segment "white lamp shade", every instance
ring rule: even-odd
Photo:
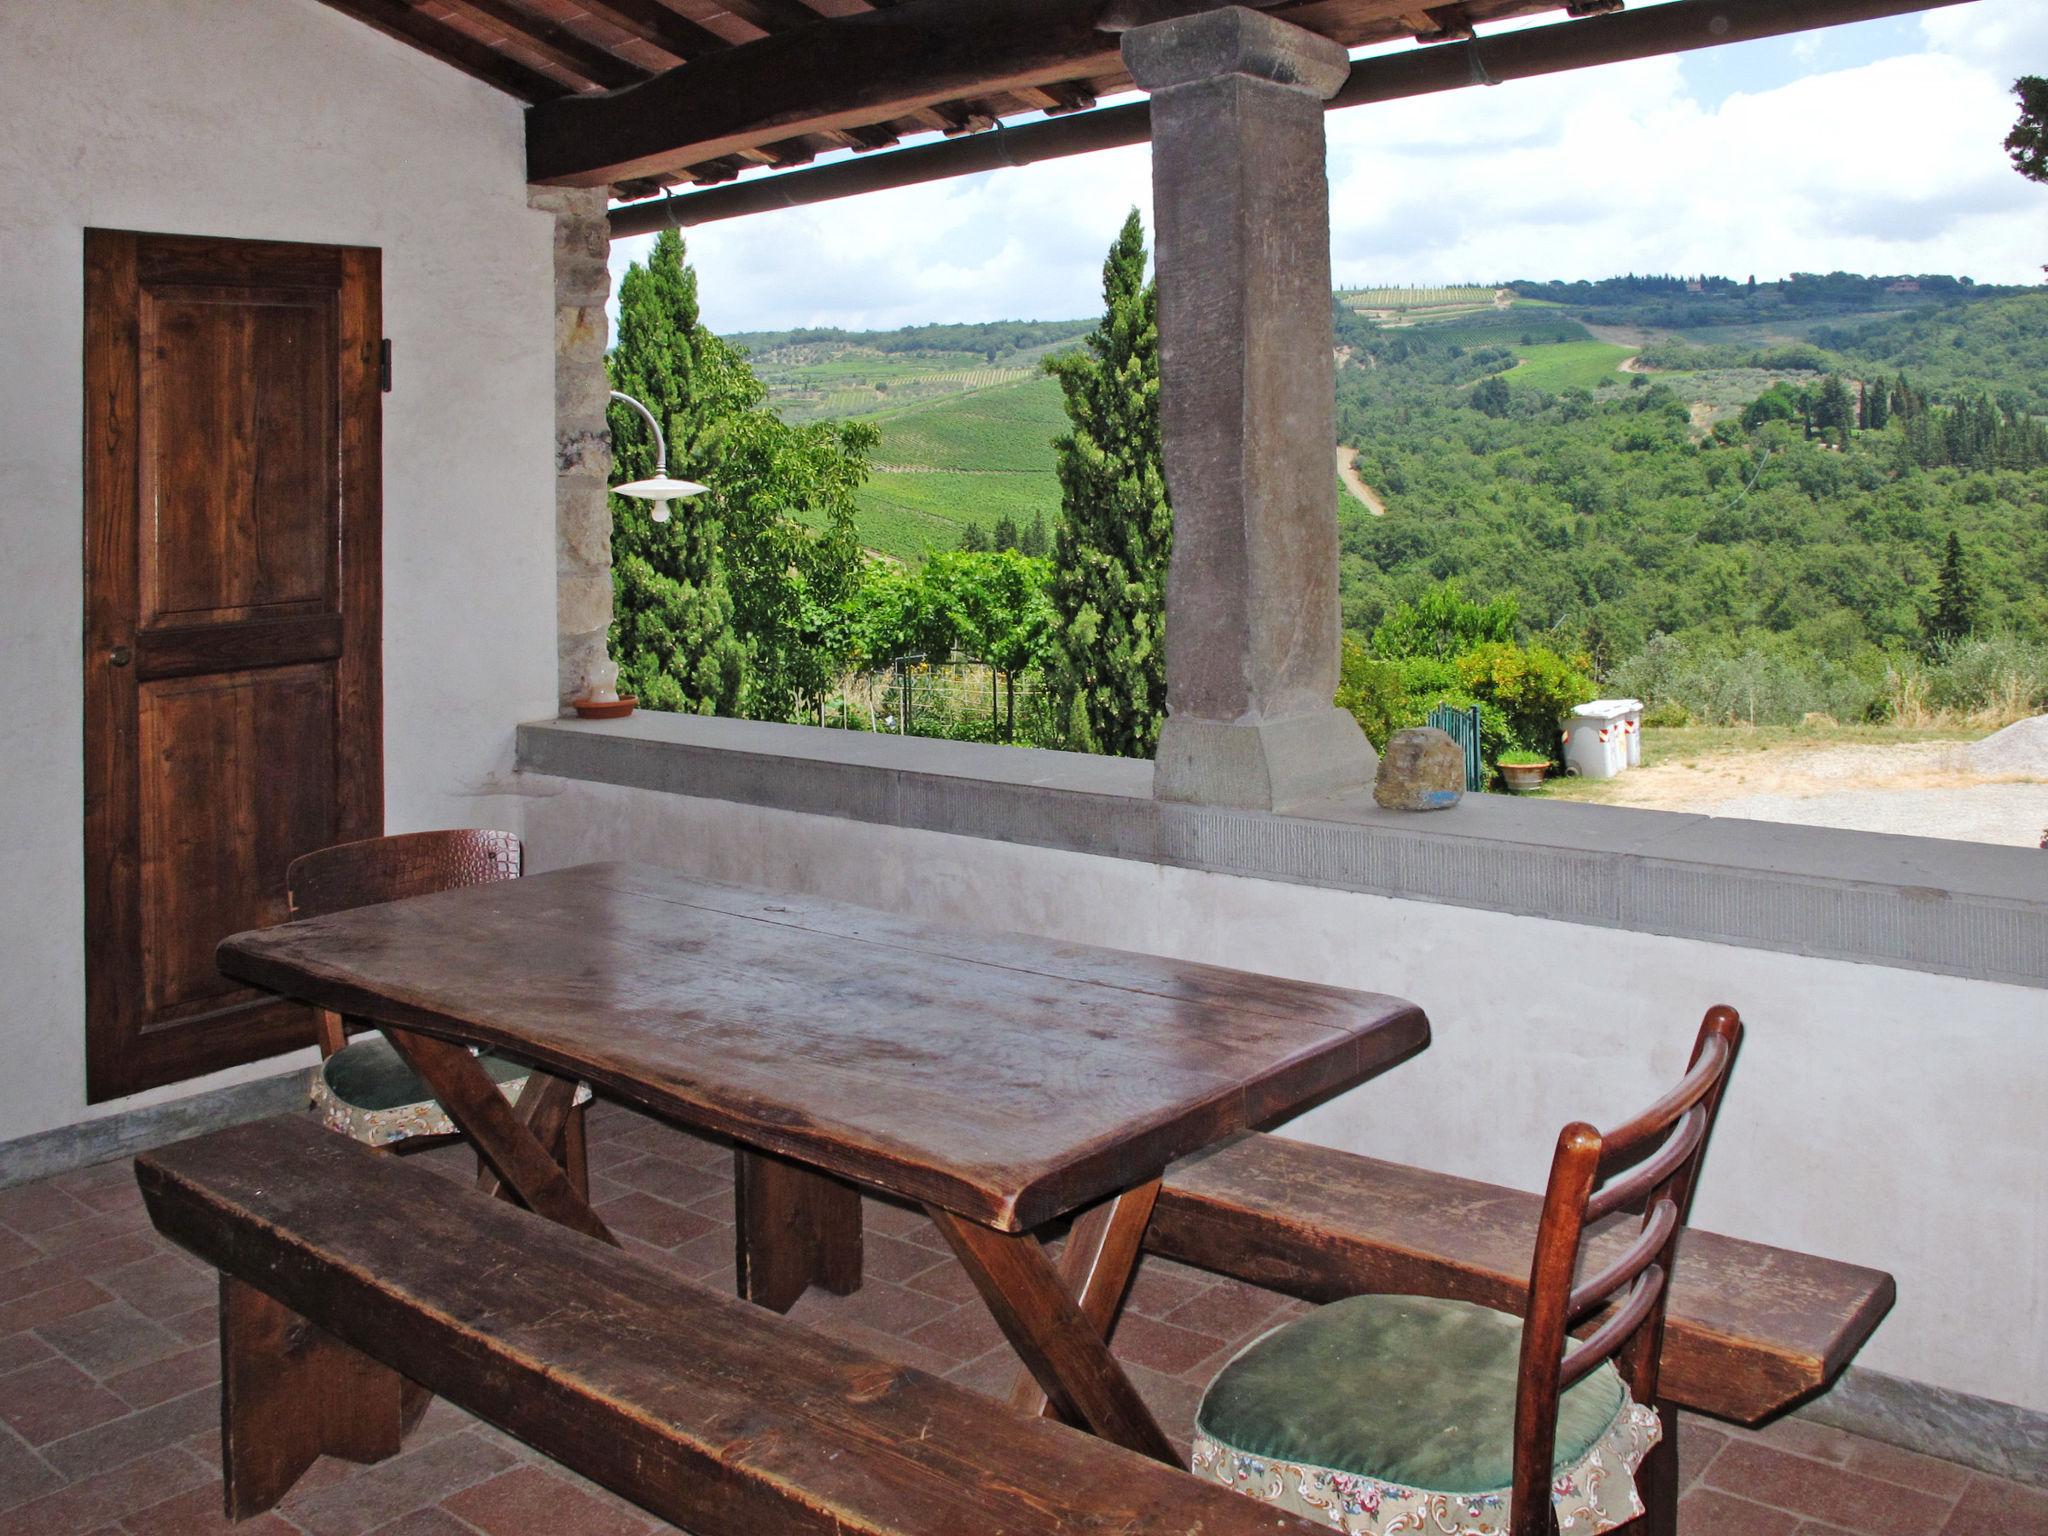
[[[710,488],[699,483],[674,478],[662,473],[652,477],[618,485],[612,488],[616,493],[653,502],[649,516],[656,522],[665,522],[669,520],[668,502],[704,494]]]

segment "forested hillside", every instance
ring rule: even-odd
[[[1969,633],[2037,647],[2048,638],[2048,431],[2037,416],[2048,355],[2048,295],[1964,297],[1952,283],[1948,302],[1856,325],[1839,316],[1795,345],[1787,334],[1704,347],[1669,336],[1636,354],[1627,373],[1613,371],[1631,349],[1563,340],[1548,346],[1372,327],[1339,321],[1350,362],[1339,373],[1339,430],[1388,508],[1385,518],[1346,516],[1343,583],[1347,629],[1367,633],[1393,608],[1454,577],[1468,594],[1513,596],[1524,628],[1610,677],[1645,687],[1646,657],[1747,677],[1779,716],[1801,707],[1863,717],[1884,706],[1904,659],[1930,654],[1929,616],[1950,533],[1957,534],[1970,587]],[[1745,284],[1698,291],[1573,292],[1579,285],[1530,286],[1592,325],[1639,326],[1685,302],[1747,303]],[[1809,308],[1898,301],[1890,286],[1858,280]]]
[[[1893,711],[1907,672],[1938,692],[1943,649],[1972,634],[2008,690],[2048,684],[2048,291],[1985,288],[1951,276],[1867,277],[1839,273],[1760,283],[1731,277],[1634,276],[1587,282],[1357,290],[1336,295],[1339,435],[1385,512],[1341,500],[1345,627],[1361,644],[1390,613],[1454,579],[1469,598],[1512,600],[1517,635],[1589,667],[1604,685],[1660,693],[1704,717],[1794,719],[1808,709],[1861,720]],[[921,327],[893,333],[787,332],[744,337],[779,409],[793,419],[862,414],[881,430],[856,515],[862,544],[907,562],[1059,516],[1052,441],[1064,421],[1042,362],[1087,328],[1080,322]],[[1959,636],[1929,629],[1952,532],[1968,621]]]

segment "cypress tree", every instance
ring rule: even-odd
[[[620,691],[636,694],[646,709],[728,714],[737,712],[745,680],[745,649],[732,631],[733,603],[718,557],[721,531],[712,496],[672,503],[669,523],[653,522],[648,502],[612,497],[614,613],[610,636],[612,656],[620,663]],[[643,401],[665,428],[671,473],[689,479],[703,426],[723,409],[734,385],[732,350],[700,324],[695,272],[684,264],[681,236],[671,229],[659,234],[646,266],[633,265],[621,283],[617,345],[607,360],[612,386]],[[608,413],[616,462],[626,480],[653,474],[656,453],[644,420],[614,401]]]
[[[1962,542],[1952,529],[1948,536],[1944,558],[1936,583],[1933,607],[1924,620],[1924,628],[1931,647],[1939,647],[1967,637],[1974,629],[1978,595],[1974,581],[1968,569]]]
[[[1156,284],[1146,283],[1144,230],[1136,209],[1131,211],[1104,265],[1105,316],[1080,349],[1047,359],[1044,367],[1060,382],[1071,430],[1055,440],[1063,508],[1053,541],[1053,572],[1048,594],[1055,615],[1047,669],[1073,749],[1140,757],[1152,755],[1165,711],[1164,592],[1173,530],[1161,458]]]
[[[998,515],[991,530],[990,541],[992,549],[999,552],[1019,549],[1020,537],[1018,526],[1013,516],[1006,512]]]

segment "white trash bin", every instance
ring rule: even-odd
[[[1563,726],[1565,771],[1590,779],[1609,779],[1640,762],[1640,738],[1641,702],[1633,699],[1603,699],[1577,706]]]

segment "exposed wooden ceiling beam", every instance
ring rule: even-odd
[[[541,102],[571,94],[572,87],[540,71],[531,68],[454,27],[421,14],[403,0],[321,0],[325,4],[398,40],[426,51],[459,70],[529,102]]]
[[[706,54],[723,52],[733,47],[733,43],[718,33],[670,9],[659,0],[577,0],[586,12],[666,51],[680,59],[694,59]]]
[[[908,0],[900,5],[760,39],[609,95],[551,103],[528,114],[529,179],[556,185],[604,185],[712,160],[765,140],[886,121],[943,101],[1121,71],[1116,37],[1096,28],[1104,0]]]
[[[631,63],[548,16],[527,8],[516,0],[442,0],[450,8],[502,29],[551,63],[595,85],[608,89],[634,84],[649,78],[652,72]]]

